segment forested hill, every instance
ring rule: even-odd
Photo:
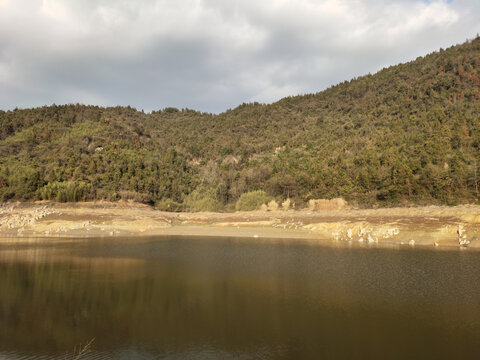
[[[66,105],[0,112],[0,200],[55,199],[59,201],[123,198],[157,204],[158,208],[204,210],[230,209],[244,192],[263,190],[277,199],[291,197],[298,204],[312,198],[344,197],[349,202],[363,206],[381,205],[478,203],[480,180],[480,38],[473,40],[379,72],[339,84],[316,94],[285,98],[273,104],[244,104],[218,115],[168,108],[149,114],[127,107],[102,108],[94,106]]]

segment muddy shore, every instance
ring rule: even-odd
[[[172,213],[158,211],[147,205],[121,201],[114,203],[107,202],[73,203],[64,204],[49,202],[21,203],[0,203],[0,237],[20,239],[35,237],[87,237],[175,235],[229,236],[259,238],[303,239],[313,242],[332,242],[345,244],[354,243],[369,245],[384,244],[437,247],[446,248],[480,248],[480,206],[468,205],[452,207],[440,207],[436,206],[408,208],[368,209],[354,209],[315,211],[305,210],[236,212],[232,213]]]

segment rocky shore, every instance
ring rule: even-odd
[[[172,213],[158,211],[149,206],[136,203],[126,202],[57,203],[49,202],[21,203],[0,203],[0,237],[19,240],[30,237],[78,237],[158,235],[194,235],[248,237],[256,238],[301,239],[318,242],[372,246],[379,244],[460,248],[480,248],[480,206],[467,205],[454,207],[442,207],[434,206],[413,208],[362,209],[322,210],[318,211],[306,210],[285,210],[224,213]]]

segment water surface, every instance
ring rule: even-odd
[[[407,249],[378,249],[325,247],[285,241],[262,242],[229,238],[160,237],[139,239],[39,240],[21,244],[10,242],[0,242],[0,359],[70,359],[74,349],[94,338],[91,349],[82,359],[300,359],[304,358],[321,359],[480,359],[480,252]]]

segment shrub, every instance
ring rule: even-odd
[[[59,202],[75,202],[81,200],[85,200],[88,194],[91,190],[91,185],[83,182],[76,182],[69,181],[65,182],[50,182],[38,191],[41,199],[46,200],[55,200]]]
[[[279,205],[275,200],[271,200],[267,205],[267,209],[270,211],[274,211],[278,210],[279,206]]]
[[[186,197],[184,201],[185,209],[189,211],[199,212],[200,211],[219,211],[222,207],[221,203],[216,199],[216,190],[209,188],[204,185],[200,185],[191,193]]]
[[[3,181],[3,191],[6,195],[5,200],[12,197],[11,194],[13,193],[15,198],[22,200],[27,200],[35,197],[37,189],[45,184],[42,174],[39,170],[27,165],[23,166],[19,166],[10,172],[8,176],[6,171],[1,175],[5,175]],[[4,171],[4,169],[0,169],[0,171]]]
[[[137,191],[120,190],[119,193],[120,198],[124,200],[133,200],[134,202],[152,204],[153,202],[148,194],[136,192]]]
[[[236,204],[236,210],[245,211],[258,209],[261,205],[269,202],[274,197],[269,196],[265,191],[261,190],[257,190],[242,194]]]
[[[292,203],[290,199],[291,198],[287,198],[281,205],[282,205],[282,209],[286,211],[289,210],[292,205]]]
[[[183,204],[174,201],[168,198],[165,198],[160,200],[155,203],[155,208],[161,211],[177,212],[181,212],[183,209]]]

